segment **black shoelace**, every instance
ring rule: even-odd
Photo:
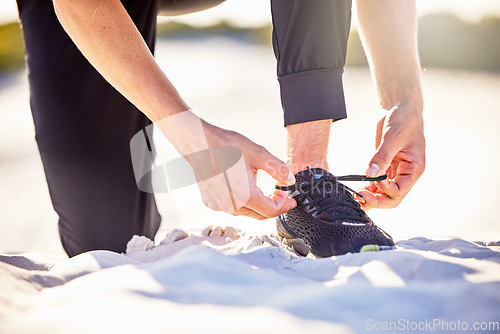
[[[318,178],[308,166],[311,177],[309,180],[300,181],[290,186],[276,186],[277,189],[294,192],[296,189],[299,193],[295,197],[298,203],[304,203],[304,210],[313,215],[312,217],[329,220],[353,220],[357,222],[365,223],[369,221],[359,203],[353,199],[352,193],[362,198],[362,195],[338,181],[379,181],[387,179],[387,175],[383,175],[375,178],[362,175],[348,175],[336,177],[332,175],[324,175]],[[335,193],[341,194],[335,197],[329,195]],[[305,201],[308,195],[311,200]]]

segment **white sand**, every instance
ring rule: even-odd
[[[267,333],[276,332],[299,333],[357,333],[393,323],[399,325],[398,332],[414,333],[411,326],[432,322],[437,333],[443,326],[433,322],[444,321],[450,326],[488,322],[500,321],[500,250],[498,246],[487,247],[459,239],[437,240],[415,238],[398,242],[396,250],[347,255],[321,259],[299,257],[276,237],[242,235],[234,229],[218,227],[193,236],[178,230],[171,232],[157,247],[146,237],[134,237],[129,243],[126,255],[105,251],[93,251],[68,259],[42,258],[33,254],[1,257],[0,268],[1,272],[0,315],[2,333],[241,333]],[[487,333],[500,332],[498,328]]]

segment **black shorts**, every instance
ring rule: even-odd
[[[62,245],[69,256],[96,249],[106,249],[123,253],[127,242],[136,233],[153,239],[161,222],[153,194],[138,191],[133,171],[130,154],[130,139],[139,131],[151,123],[144,115],[104,80],[83,56],[64,31],[55,15],[52,0],[17,0],[25,40],[30,89],[30,103],[36,131],[36,137],[53,205],[59,217],[59,229]],[[284,113],[285,125],[323,119],[340,119],[346,117],[342,82],[342,76],[350,24],[351,1],[329,0],[272,0],[273,26],[273,44],[278,63],[278,74]],[[150,48],[154,52],[156,18],[160,10],[174,15],[215,6],[219,0],[121,0]]]

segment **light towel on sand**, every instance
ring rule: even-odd
[[[484,333],[500,333],[500,292],[500,253],[498,244],[472,243],[461,239],[433,240],[422,237],[399,241],[395,250],[346,255],[320,259],[299,257],[275,236],[252,236],[243,234],[230,227],[207,228],[203,233],[188,235],[185,231],[174,230],[156,247],[148,238],[135,236],[129,243],[125,254],[103,251],[93,251],[68,259],[56,259],[38,254],[0,255],[0,333],[286,333],[381,333],[460,332],[467,326],[469,330],[476,326],[491,326]]]

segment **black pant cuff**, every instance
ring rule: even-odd
[[[300,72],[282,76],[278,78],[281,90],[281,97],[284,114],[284,126],[318,120],[332,119],[333,121],[346,118],[346,110],[342,79],[343,69],[320,69]]]

